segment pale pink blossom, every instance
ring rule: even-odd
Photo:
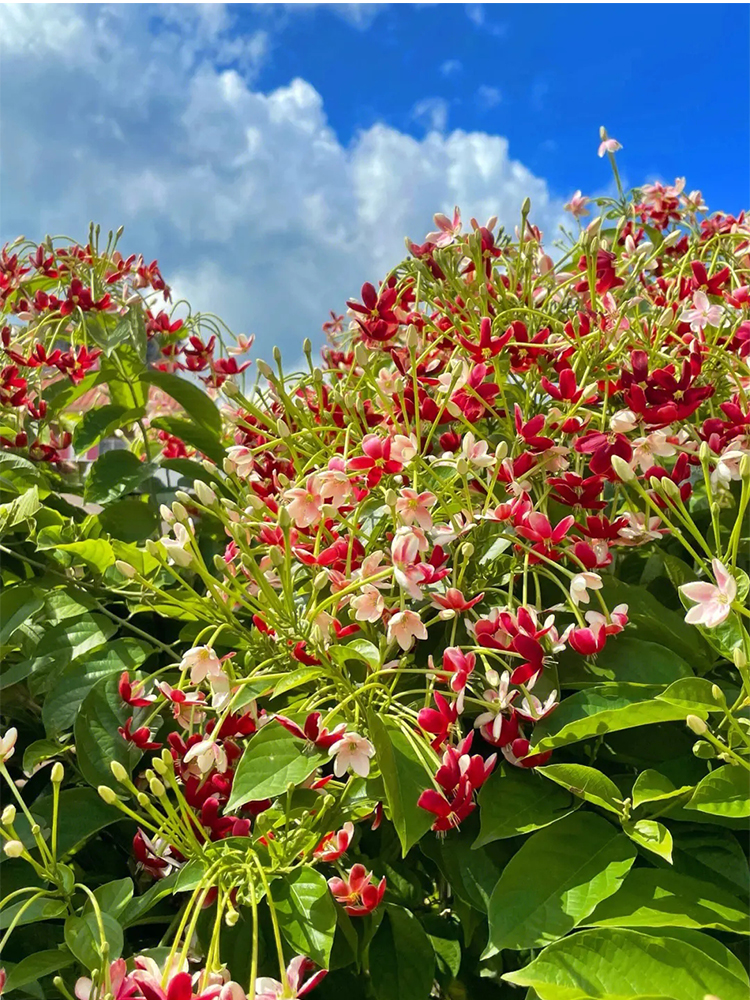
[[[296,956],[289,964],[286,970],[286,979],[289,989],[285,989],[282,983],[270,977],[260,977],[255,980],[255,1000],[296,1000],[305,996],[320,983],[327,974],[326,970],[321,969],[304,982],[305,976],[314,968],[314,964],[304,956]],[[230,995],[229,1000],[245,1000],[245,995],[241,994],[236,997]],[[219,1000],[226,1000],[220,994]]]
[[[530,694],[524,697],[522,701],[516,707],[516,712],[529,721],[538,721],[552,712],[559,702],[557,698],[558,692],[554,689],[543,702],[539,698],[534,695]]]
[[[601,590],[603,586],[602,580],[599,574],[591,572],[578,573],[571,581],[570,588],[570,596],[572,601],[576,606],[582,603],[588,604],[590,600],[588,590]]]
[[[415,490],[408,488],[403,488],[395,505],[395,510],[405,525],[412,525],[416,523],[420,528],[427,530],[432,527],[432,517],[429,510],[437,501],[437,497],[430,492],[426,491],[418,494]]]
[[[462,441],[461,453],[466,460],[470,465],[478,468],[482,468],[494,466],[496,461],[494,453],[489,453],[489,444],[485,441],[477,441],[473,432],[467,432]]]
[[[190,679],[192,684],[200,683],[210,675],[216,677],[222,674],[221,660],[212,647],[205,645],[203,646],[195,647],[185,653],[179,665],[181,671],[190,670],[191,674]]]
[[[633,430],[638,424],[638,419],[636,415],[632,410],[627,409],[623,409],[614,413],[610,419],[610,428],[617,433],[626,434]]]
[[[455,242],[457,237],[461,234],[462,226],[459,208],[455,206],[452,220],[440,213],[435,214],[434,221],[439,230],[426,235],[426,241],[432,243],[439,248],[447,247]]]
[[[172,563],[186,568],[193,562],[193,554],[191,548],[191,542],[193,534],[193,523],[190,519],[187,526],[181,523],[175,523],[172,527],[174,538],[167,536],[161,537],[161,543]]]
[[[719,326],[722,316],[722,308],[717,304],[711,304],[705,292],[701,290],[696,290],[693,295],[692,302],[694,307],[684,309],[680,316],[680,321],[689,323],[692,331],[700,334],[706,326]]]
[[[238,336],[235,345],[227,348],[227,353],[231,355],[240,355],[245,353],[251,349],[255,339],[255,334],[249,336],[243,335]]]
[[[657,516],[647,517],[645,513],[628,511],[620,515],[630,522],[618,531],[619,544],[631,546],[638,546],[659,538],[664,534],[668,533],[667,529],[660,529],[661,519]]]
[[[370,768],[370,759],[375,755],[375,750],[372,744],[364,737],[354,732],[347,732],[343,738],[329,748],[329,754],[334,760],[334,773],[337,777],[341,777],[351,768],[352,772],[363,778],[368,776]]]
[[[571,198],[569,202],[564,205],[564,210],[570,212],[576,219],[589,214],[588,205],[589,199],[582,195],[580,188]]]
[[[241,478],[246,478],[253,472],[254,462],[254,457],[251,449],[246,446],[238,445],[227,448],[227,457],[231,465],[233,471]]]
[[[297,527],[308,527],[318,523],[322,516],[323,497],[321,491],[322,484],[317,476],[310,476],[307,480],[304,488],[294,488],[285,491],[284,498],[287,502],[287,511]]]
[[[317,473],[317,477],[321,484],[320,491],[321,495],[336,509],[348,502],[352,495],[352,485],[346,470],[345,460],[340,455],[329,460],[327,469]]]
[[[204,775],[214,769],[223,774],[227,769],[228,762],[225,750],[213,740],[209,738],[201,741],[190,748],[185,755],[184,760],[185,764],[191,765],[188,769],[192,774],[197,771],[199,775]],[[194,761],[194,765],[190,764]]]
[[[737,481],[741,478],[740,471],[740,464],[744,455],[750,455],[750,451],[740,448],[734,448],[730,445],[717,459],[715,467],[710,476],[710,480],[714,489],[724,490],[728,489],[732,481]]]
[[[382,618],[384,607],[384,601],[382,596],[379,591],[375,586],[369,584],[364,586],[361,594],[351,600],[351,605],[355,610],[355,619],[358,621],[377,622]]]
[[[600,144],[598,148],[598,155],[601,159],[607,152],[613,154],[623,148],[621,144],[615,138],[605,138]]]
[[[675,447],[669,442],[669,430],[664,429],[652,431],[649,435],[635,439],[632,443],[634,448],[633,460],[644,473],[655,465],[654,458],[671,457],[676,453]]]
[[[413,646],[415,639],[423,640],[427,638],[427,630],[418,613],[410,611],[401,611],[394,615],[388,623],[387,636],[389,642],[397,641],[402,650],[407,651]]]
[[[398,462],[405,465],[414,459],[419,452],[419,446],[416,435],[405,436],[405,435],[398,434],[393,437],[391,444],[391,458]]]
[[[737,584],[735,579],[718,559],[714,558],[712,564],[716,585],[703,581],[693,582],[680,587],[680,593],[696,604],[685,614],[685,621],[691,624],[702,625],[707,628],[712,628],[722,623],[730,615],[731,605],[737,595]]]

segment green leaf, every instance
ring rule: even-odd
[[[37,487],[33,486],[22,494],[11,501],[0,505],[0,535],[21,522],[31,517],[40,509],[41,505]]]
[[[103,944],[97,916],[92,912],[82,916],[69,916],[65,922],[64,935],[66,945],[87,970],[94,970],[101,965]],[[116,919],[106,912],[102,912],[100,918],[104,933],[104,938],[109,947],[109,960],[115,960],[120,956],[123,946],[123,931]]]
[[[474,846],[479,848],[493,841],[528,833],[556,822],[576,809],[578,805],[570,795],[555,785],[541,781],[535,772],[542,769],[527,770],[500,763],[482,787],[478,799],[481,824],[480,833]]]
[[[693,786],[685,785],[676,787],[668,777],[653,769],[647,769],[639,774],[634,783],[632,791],[632,798],[633,808],[637,808],[646,803],[666,800],[685,793]]]
[[[6,930],[13,921],[15,927],[26,926],[32,923],[42,922],[60,917],[68,911],[64,900],[42,897],[27,906],[28,896],[3,908],[0,914],[0,930]],[[5,890],[5,877],[2,884]],[[3,865],[3,874],[7,865]]]
[[[151,420],[151,426],[159,430],[164,430],[201,452],[220,466],[226,453],[220,442],[220,433],[214,430],[209,430],[203,425],[194,423],[174,417],[160,417]]]
[[[725,764],[709,774],[699,782],[692,797],[684,808],[723,817],[738,818],[750,818],[750,773],[743,767]]]
[[[96,539],[88,539],[71,543],[56,544],[53,548],[57,551],[69,552],[83,562],[96,573],[103,574],[107,568],[114,564],[115,558],[111,545],[106,539],[98,538]]]
[[[72,725],[79,707],[90,690],[103,677],[115,673],[119,676],[123,671],[137,669],[153,649],[141,641],[130,638],[121,638],[75,660],[66,667],[47,696],[42,707],[42,718],[48,735],[57,735]]]
[[[633,637],[657,644],[672,650],[692,667],[703,669],[710,667],[715,658],[709,646],[702,640],[694,627],[687,624],[682,614],[668,608],[643,587],[630,585],[609,576],[605,580],[601,593],[608,608],[624,602],[628,605],[629,626],[628,631]]]
[[[734,892],[741,891],[745,896],[750,895],[750,869],[746,855],[736,837],[728,830],[701,827],[691,828],[680,827],[675,833],[674,858],[675,869],[702,879],[715,882]]]
[[[458,830],[450,831],[443,837],[425,837],[420,844],[421,851],[435,862],[451,888],[452,893],[468,905],[482,913],[486,913],[491,895],[504,866],[512,855],[515,848],[508,843],[476,848],[471,842],[475,839],[476,821],[474,816],[470,816]]]
[[[29,775],[42,762],[56,756],[61,753],[63,748],[55,741],[44,739],[33,741],[24,751],[22,767],[24,771]]]
[[[89,611],[95,606],[92,599],[84,593],[73,593],[64,589],[58,589],[46,594],[44,600],[45,616],[48,623],[56,624],[67,619],[79,617]]]
[[[171,895],[175,888],[178,872],[174,872],[155,883],[143,894],[130,900],[120,916],[120,923],[126,929],[136,923],[164,898]]]
[[[645,819],[634,822],[626,821],[622,823],[623,829],[633,842],[647,850],[663,858],[671,863],[672,859],[673,841],[670,831],[659,822],[652,820]]]
[[[703,718],[709,713],[723,711],[722,706],[717,701],[712,692],[714,686],[712,682],[704,678],[693,677],[678,680],[673,683],[661,694],[657,695],[658,700],[663,701],[681,708],[685,714],[695,714]]]
[[[30,618],[42,607],[43,597],[37,593],[34,587],[25,584],[5,587],[0,592],[0,645],[6,645],[18,627]]]
[[[533,735],[534,741],[531,753],[542,752],[592,737],[648,724],[684,719],[684,709],[656,700],[656,696],[663,690],[660,686],[623,683],[598,685],[578,692],[563,700],[554,712],[535,726]]]
[[[421,917],[422,926],[427,933],[434,950],[437,962],[438,973],[442,973],[450,981],[458,976],[462,960],[461,935],[460,925],[457,921],[441,917],[436,914],[427,914]]]
[[[504,975],[503,979],[514,984],[532,987],[541,1000],[632,1000],[636,998],[668,998],[672,1000],[703,1000],[707,994],[719,996],[723,1000],[747,1000],[748,981],[729,960],[724,964],[694,944],[667,935],[657,936],[620,928],[600,928],[576,933],[549,946],[525,968]],[[708,947],[716,954],[715,942]]]
[[[386,908],[386,913],[369,947],[369,962],[372,987],[377,1000],[428,1000],[432,990],[435,962],[434,950],[430,940],[416,917],[404,908],[390,904]]]
[[[168,395],[182,406],[188,416],[197,421],[216,437],[220,437],[222,430],[222,422],[220,413],[216,405],[203,390],[196,385],[172,374],[156,370],[150,370],[142,376],[141,381],[147,384],[153,385]]]
[[[142,753],[133,745],[126,742],[119,734],[118,727],[122,726],[131,713],[131,709],[121,701],[118,690],[118,675],[110,675],[101,678],[89,692],[83,702],[75,721],[74,734],[78,764],[85,780],[95,787],[104,784],[116,789],[119,787],[113,778],[110,768],[111,761],[119,761],[130,774]]]
[[[159,526],[160,521],[157,513],[152,505],[140,498],[134,497],[129,497],[110,504],[98,517],[99,524],[106,533],[127,543],[141,542],[153,535]]]
[[[74,956],[65,948],[57,948],[37,952],[23,959],[15,965],[8,975],[4,989],[6,994],[26,986],[44,977],[55,973],[73,964],[75,960]]]
[[[295,952],[311,958],[319,967],[328,968],[337,923],[336,906],[324,876],[310,866],[303,866],[274,881],[271,887],[271,893],[282,933]]]
[[[85,500],[106,505],[135,490],[154,472],[154,467],[146,462],[141,462],[135,454],[127,450],[116,450],[103,453],[92,465],[87,478],[84,492]]]
[[[622,682],[656,684],[669,684],[682,677],[692,676],[693,672],[688,662],[672,649],[658,644],[626,635],[622,635],[607,644],[595,658],[587,659],[571,652],[561,656],[560,675],[564,680],[564,686],[571,688],[605,682]]]
[[[109,882],[94,890],[94,894],[101,910],[109,913],[112,917],[117,918],[126,910],[133,896],[134,884],[131,878],[128,877]],[[93,904],[88,897],[83,909],[83,915],[94,912]]]
[[[524,843],[505,868],[491,897],[489,909],[490,944],[495,950],[536,948],[556,940],[571,930],[589,915],[601,901],[616,893],[637,855],[634,847],[619,829],[595,814],[580,812],[565,818],[553,826],[535,833]]]
[[[328,649],[329,654],[334,661],[342,665],[349,659],[357,659],[366,663],[374,670],[378,669],[381,664],[380,652],[374,644],[365,639],[355,639],[346,644],[340,645],[333,645]]]
[[[284,793],[290,784],[297,785],[305,781],[314,770],[328,760],[327,755],[317,751],[309,752],[304,743],[294,736],[278,723],[272,722],[263,727],[249,742],[238,765],[233,783],[231,796],[226,808],[229,813],[248,802],[272,798]]]
[[[375,712],[368,712],[368,728],[376,753],[376,759],[382,775],[391,818],[402,846],[402,857],[406,856],[411,847],[430,829],[434,820],[433,815],[416,804],[423,790],[431,785],[431,775],[409,740],[394,721],[381,719]],[[433,753],[425,747],[425,755]],[[420,736],[414,736],[415,741],[420,740]]]
[[[716,929],[741,934],[749,934],[747,907],[737,898],[707,882],[672,871],[640,867],[630,872],[616,894],[600,904],[585,923],[592,926],[658,927],[667,926]]]
[[[86,411],[76,429],[73,439],[73,447],[78,455],[87,451],[101,440],[123,425],[125,414],[129,413],[125,407],[112,404],[107,404],[98,408]]]
[[[116,630],[116,624],[103,615],[86,613],[74,619],[66,619],[45,632],[35,651],[38,657],[53,655],[59,660],[71,661],[104,645]]]
[[[622,813],[622,797],[620,791],[613,781],[597,769],[577,764],[556,764],[535,768],[546,777],[567,789],[574,795],[618,815]]]

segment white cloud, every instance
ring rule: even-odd
[[[465,9],[466,15],[473,25],[484,33],[501,39],[507,35],[507,25],[500,22],[490,21],[487,17],[487,13],[484,4],[479,3],[465,4]]]
[[[477,101],[481,108],[487,109],[491,109],[502,103],[502,95],[500,90],[495,87],[481,84],[477,91],[476,97]]]
[[[412,109],[411,116],[413,120],[424,125],[431,131],[444,132],[446,128],[448,119],[448,103],[445,99],[438,97],[429,97],[416,102]]]
[[[448,59],[441,64],[440,69],[440,73],[444,76],[449,77],[460,73],[463,69],[463,65],[461,61],[456,59]]]
[[[14,196],[4,198],[0,239],[60,233],[84,239],[90,218],[100,222],[104,231],[125,224],[124,250],[159,259],[168,281],[197,308],[218,313],[236,332],[257,333],[260,352],[268,356],[277,342],[292,361],[304,336],[316,337],[331,307],[340,311],[365,280],[377,280],[404,255],[404,236],[420,240],[432,226],[432,214],[460,204],[465,218],[497,216],[514,226],[523,196],[531,195],[534,220],[552,237],[561,213],[561,201],[552,198],[545,182],[509,156],[507,139],[483,133],[445,132],[447,110],[438,101],[422,112],[430,131],[421,140],[376,123],[344,145],[329,124],[322,95],[300,78],[266,93],[256,81],[275,39],[264,32],[237,33],[231,8],[118,6],[0,6],[4,154],[0,184]]]

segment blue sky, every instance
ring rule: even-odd
[[[710,208],[736,212],[750,204],[748,173],[750,138],[747,44],[750,16],[747,5],[373,5],[168,5],[24,5],[0,4],[0,122],[2,129],[0,239],[59,231],[83,239],[91,217],[106,227],[126,226],[124,249],[159,258],[177,293],[224,317],[237,332],[257,333],[260,355],[277,343],[296,358],[303,336],[316,336],[329,308],[340,309],[365,280],[376,280],[402,256],[404,235],[420,239],[431,227],[431,215],[460,203],[465,217],[497,215],[512,228],[524,195],[532,196],[534,219],[552,240],[568,196],[578,187],[588,195],[609,189],[608,165],[595,157],[600,124],[622,142],[621,171],[629,183],[686,176],[688,189],[700,187]]]

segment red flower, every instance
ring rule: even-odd
[[[600,510],[607,506],[606,501],[601,499],[601,495],[605,481],[603,476],[595,475],[584,479],[575,473],[567,472],[563,476],[549,479],[548,483],[552,488],[554,499],[563,504],[570,507],[579,507],[589,510]]]
[[[335,877],[328,880],[330,890],[337,902],[344,905],[347,914],[351,916],[363,916],[373,911],[381,903],[386,887],[386,878],[384,877],[375,885],[372,880],[372,875],[362,864],[355,864],[351,869],[346,879]]]
[[[440,693],[434,691],[433,696],[437,708],[424,708],[419,711],[417,719],[419,726],[434,737],[430,744],[437,750],[445,741],[451,728],[455,724],[458,714],[456,702],[450,704]]]
[[[576,439],[574,447],[577,452],[592,455],[588,465],[594,475],[611,479],[615,478],[610,459],[616,455],[629,463],[633,454],[633,449],[628,439],[622,434],[613,432],[609,434],[598,432],[591,432]]]
[[[354,834],[354,828],[352,822],[348,822],[337,832],[331,832],[325,835],[314,850],[313,855],[318,860],[331,863],[339,859],[348,849]]]
[[[150,729],[144,726],[137,729],[133,732],[131,728],[133,721],[133,717],[130,717],[122,727],[118,727],[118,731],[121,737],[128,742],[133,744],[142,750],[159,749],[163,744],[152,741],[152,735]]]
[[[478,363],[489,359],[497,355],[509,341],[513,333],[513,328],[509,327],[500,337],[492,337],[492,323],[489,317],[483,317],[480,322],[480,335],[478,344],[471,341],[461,335],[457,335],[457,339],[468,352],[471,358]]]
[[[486,364],[477,364],[472,370],[464,387],[459,389],[452,394],[451,401],[458,407],[469,422],[474,423],[481,419],[487,407],[493,405],[495,398],[499,392],[499,386],[492,382],[485,383],[484,380],[491,369]]]
[[[361,288],[362,304],[351,300],[347,300],[347,306],[358,315],[357,322],[366,338],[378,342],[383,342],[392,338],[398,330],[399,322],[393,310],[399,294],[396,289],[392,287],[381,288],[379,294],[371,283],[367,282]],[[360,319],[359,315],[366,318]]]
[[[133,685],[131,684],[128,672],[125,671],[121,674],[118,686],[119,695],[124,702],[132,707],[145,707],[152,704],[156,699],[156,695],[145,696],[141,693],[143,688],[143,682],[139,682]]]
[[[404,467],[401,463],[390,458],[391,452],[391,442],[389,438],[383,439],[374,434],[367,434],[363,439],[362,444],[363,456],[350,459],[347,464],[349,470],[358,472],[367,471],[368,486],[372,487],[378,484],[384,473],[393,474],[401,472]]]

